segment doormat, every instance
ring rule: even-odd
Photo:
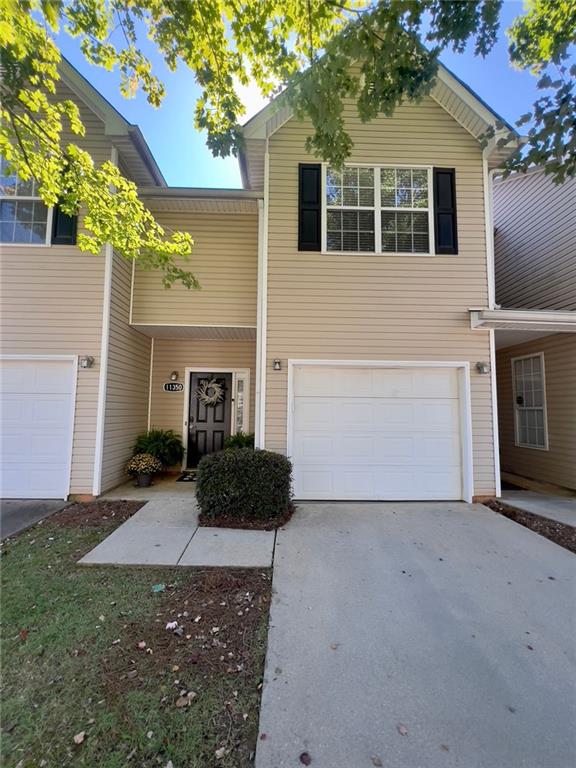
[[[184,472],[178,477],[177,482],[192,482],[196,481],[196,471],[194,470],[192,471],[188,471]]]

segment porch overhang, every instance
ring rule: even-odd
[[[566,332],[576,333],[576,312],[570,311],[546,310],[486,309],[470,308],[471,329],[499,329],[555,333]]]
[[[205,325],[184,325],[131,323],[131,327],[143,334],[153,338],[166,339],[224,340],[256,340],[256,326],[227,326]]]

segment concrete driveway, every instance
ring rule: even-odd
[[[294,520],[278,533],[275,555],[271,623],[256,762],[257,768],[279,768],[302,765],[308,752],[313,768],[568,768],[576,763],[576,558],[570,552],[482,506],[456,503],[404,504],[323,504],[300,504]]]
[[[41,500],[12,499],[8,500],[0,500],[0,538],[4,539],[17,533],[27,528],[66,506],[68,502],[61,500]]]

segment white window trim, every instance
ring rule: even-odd
[[[367,168],[374,168],[375,175],[374,179],[375,197],[373,207],[339,207],[343,210],[374,211],[375,245],[375,251],[335,251],[327,249],[327,211],[328,207],[326,197],[328,163],[322,163],[321,172],[322,225],[321,240],[321,255],[352,256],[377,256],[410,258],[438,256],[434,249],[435,238],[433,192],[433,166],[425,165],[400,163],[394,164],[354,163],[344,163],[344,167]],[[398,212],[423,212],[423,209],[393,208],[383,208],[378,204],[381,198],[376,199],[376,194],[380,195],[380,170],[385,169],[409,169],[426,170],[428,175],[428,188],[429,196],[428,205],[429,249],[428,253],[394,252],[382,251],[381,244],[381,210],[388,210]]]
[[[544,451],[549,451],[548,425],[545,370],[544,353],[539,352],[511,358],[511,365],[513,400],[514,422],[514,443],[516,447],[533,450]],[[543,395],[543,406],[534,406],[534,408],[542,408],[543,416],[544,440],[545,446],[536,446],[520,442],[519,436],[518,407],[516,400],[517,393],[516,386],[515,363],[520,360],[531,359],[536,357],[540,358]]]
[[[46,234],[45,243],[40,243],[4,242],[0,240],[0,245],[5,248],[11,247],[44,248],[51,247],[54,206],[47,206]],[[22,201],[43,202],[40,196],[0,195],[0,201]]]

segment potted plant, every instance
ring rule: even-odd
[[[140,453],[132,457],[126,465],[126,472],[131,476],[136,478],[136,485],[140,487],[150,487],[153,475],[162,471],[162,463],[156,458],[150,454],[146,453]]]
[[[175,465],[179,465],[182,460],[183,454],[183,446],[181,438],[172,430],[164,430],[152,428],[146,432],[138,435],[133,448],[133,454],[136,455],[145,453],[151,455],[160,461],[164,470]]]

